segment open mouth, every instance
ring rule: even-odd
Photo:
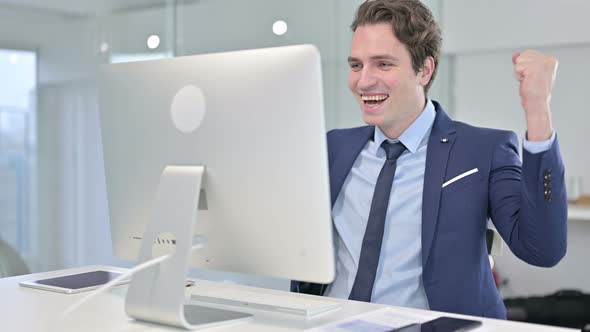
[[[361,95],[361,100],[367,105],[372,105],[370,106],[378,105],[382,103],[386,100],[388,99],[389,95],[385,94],[380,94],[382,95]]]

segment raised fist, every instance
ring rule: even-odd
[[[515,53],[512,57],[516,79],[520,82],[520,92],[521,102],[524,108],[527,112],[549,107],[553,85],[555,80],[558,63],[556,58],[534,50],[527,50],[521,53]]]

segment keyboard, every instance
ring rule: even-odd
[[[336,309],[341,307],[341,303],[296,297],[297,296],[279,295],[250,291],[232,289],[216,290],[198,290],[196,287],[191,296],[191,300],[208,303],[245,307],[264,310],[281,312],[303,316],[309,318],[322,313]]]

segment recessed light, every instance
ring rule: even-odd
[[[100,52],[103,53],[107,53],[109,49],[109,44],[105,42],[103,42],[100,46]]]
[[[160,37],[157,35],[150,35],[147,40],[147,44],[148,48],[152,49],[156,49],[159,46],[160,42]]]
[[[288,27],[286,22],[282,20],[277,20],[279,21],[274,22],[272,27],[274,35],[280,35],[278,36],[285,34],[287,31]]]

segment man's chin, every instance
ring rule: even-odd
[[[368,125],[378,126],[382,121],[382,116],[378,114],[369,113],[363,112],[363,121]]]

